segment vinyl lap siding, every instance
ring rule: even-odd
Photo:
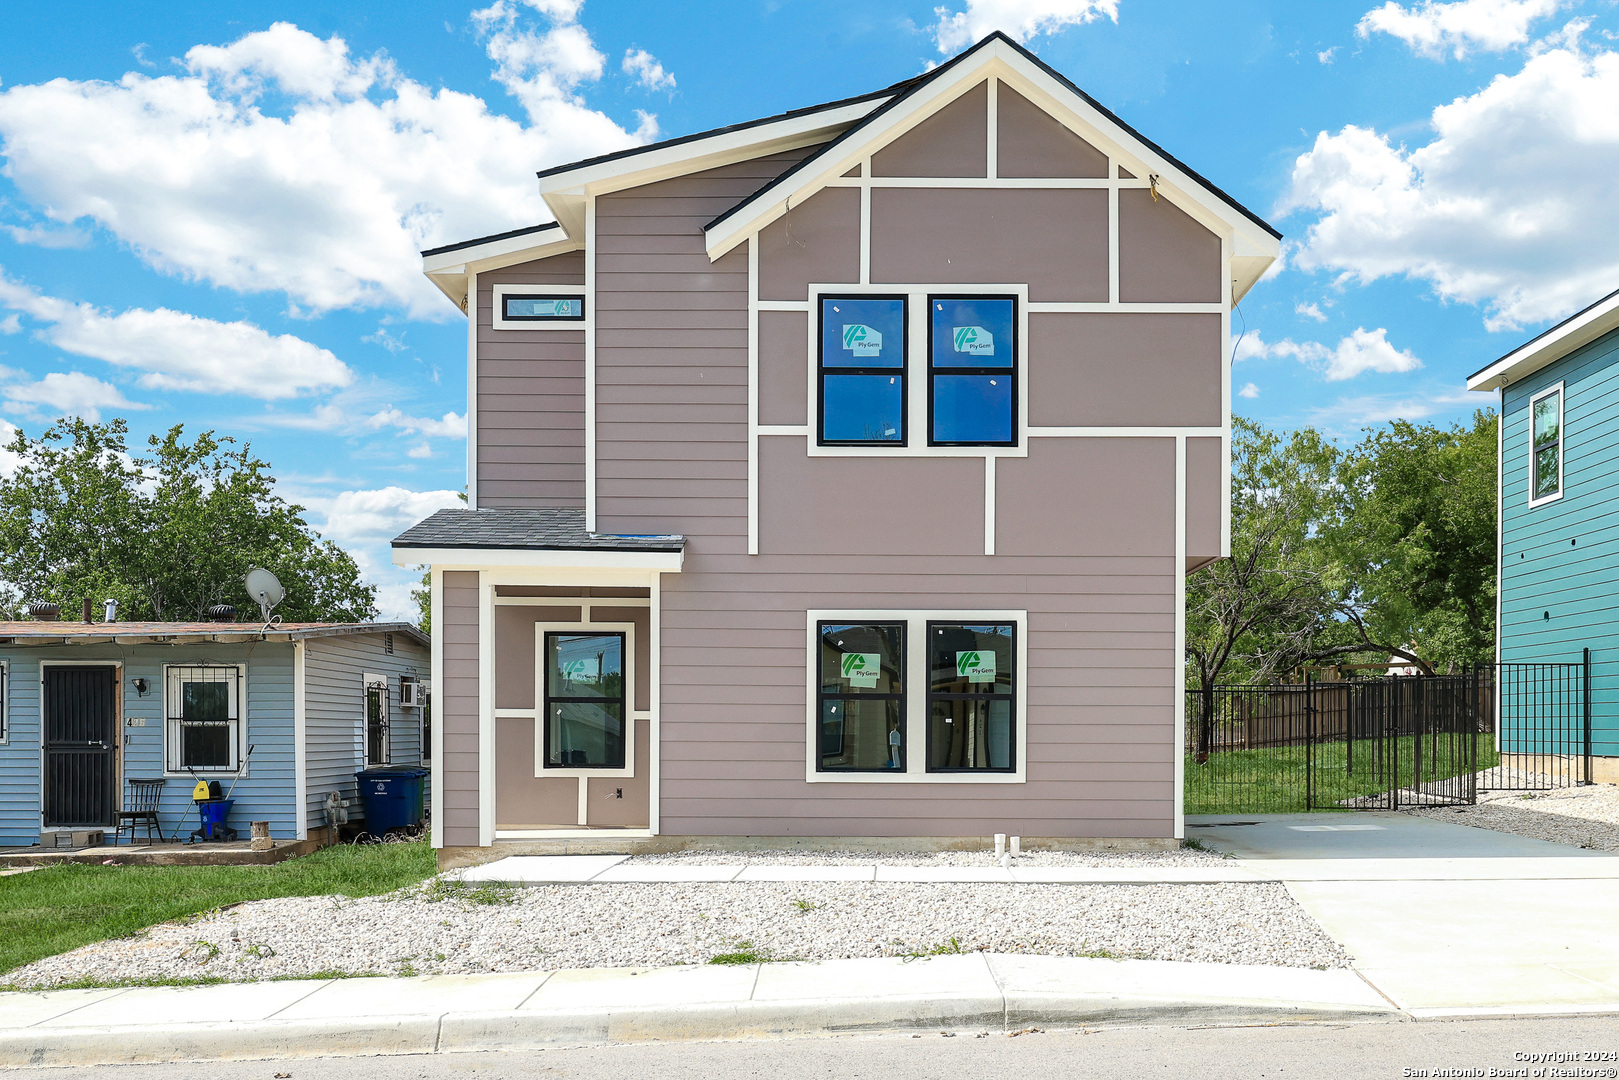
[[[40,825],[40,756],[39,667],[35,656],[11,651],[0,656],[9,662],[6,742],[0,745],[0,846],[32,844],[38,840]]]
[[[1505,390],[1503,406],[1502,478],[1501,657],[1503,661],[1578,662],[1585,647],[1593,651],[1593,748],[1596,755],[1619,755],[1619,503],[1612,495],[1619,478],[1619,333],[1614,331]],[[1564,497],[1529,508],[1529,400],[1558,381],[1564,382]]]
[[[475,846],[481,842],[480,824],[479,695],[479,573],[463,571],[447,571],[442,574],[442,613],[442,626],[434,629],[443,635],[443,688],[435,688],[435,722],[442,724],[443,761],[433,763],[442,775],[443,806],[435,808],[443,823],[443,841],[446,846]]]
[[[478,279],[477,490],[479,506],[536,508],[584,506],[584,333],[582,329],[512,330],[492,328],[494,284],[584,284],[584,253],[573,252],[484,274]]]
[[[356,794],[355,772],[364,768],[365,704],[363,677],[368,673],[388,676],[390,712],[390,764],[420,765],[421,710],[400,706],[400,676],[407,673],[425,681],[429,672],[429,651],[402,634],[393,635],[394,654],[387,654],[382,634],[311,639],[306,644],[306,812],[310,829],[325,825],[324,800],[332,790],[351,800]],[[356,817],[363,813],[363,806],[351,807]]]

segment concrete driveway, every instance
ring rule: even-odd
[[[1619,1010],[1619,857],[1400,813],[1224,816],[1188,817],[1187,836],[1230,854],[1261,874],[1283,880],[1294,897],[1351,954],[1358,972],[1397,1005],[1419,1016],[1464,1012],[1545,1013]]]

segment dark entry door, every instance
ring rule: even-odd
[[[111,666],[45,666],[43,670],[44,744],[44,827],[99,827],[113,824],[116,792],[115,748],[118,731],[116,711],[117,669]]]

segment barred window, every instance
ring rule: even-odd
[[[241,692],[243,668],[235,665],[166,666],[165,695],[166,723],[165,737],[167,770],[171,772],[234,772],[238,768],[242,725]]]

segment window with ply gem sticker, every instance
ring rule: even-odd
[[[906,361],[906,299],[902,296],[820,297],[819,409],[819,441],[821,445],[901,445],[905,444]]]
[[[1007,446],[1016,445],[1017,383],[1017,314],[1015,297],[1001,296],[929,296],[929,366],[928,377],[930,445],[961,446]]]

